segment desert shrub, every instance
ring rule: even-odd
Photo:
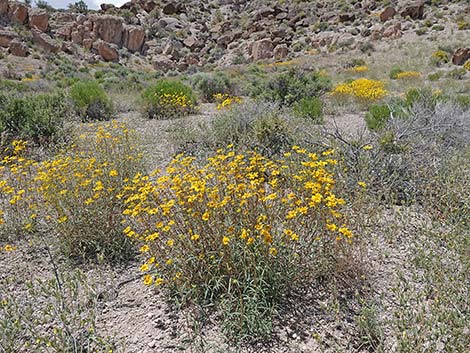
[[[435,108],[437,103],[444,101],[448,99],[448,97],[444,95],[439,91],[434,91],[428,88],[411,88],[406,92],[405,97],[406,106],[411,107],[415,104],[419,104],[432,112]]]
[[[323,103],[320,98],[314,97],[306,97],[301,99],[293,105],[293,111],[295,115],[301,118],[308,119],[312,120],[318,123],[323,123]]]
[[[385,97],[388,93],[383,82],[364,78],[360,78],[352,81],[339,84],[335,87],[331,93],[335,97],[351,97],[361,102],[366,103],[379,100]]]
[[[389,118],[391,113],[389,106],[385,104],[381,104],[379,105],[371,105],[368,110],[365,116],[365,120],[368,128],[375,131],[381,130],[385,125]]]
[[[244,337],[262,336],[270,333],[266,326],[260,327],[260,321],[271,321],[271,316],[282,297],[289,289],[301,286],[316,278],[353,238],[339,210],[346,202],[334,194],[334,176],[332,168],[336,163],[331,150],[316,155],[294,145],[291,152],[273,160],[254,152],[238,154],[232,149],[222,149],[199,164],[193,157],[177,156],[164,171],[155,173],[155,179],[138,178],[132,187],[133,193],[126,199],[127,209],[124,213],[130,216],[131,225],[123,231],[129,236],[144,243],[140,249],[145,259],[140,269],[145,273],[143,280],[146,285],[162,286],[187,301],[215,305],[222,309],[231,334]]]
[[[400,80],[409,79],[417,78],[421,77],[421,73],[414,71],[404,71],[397,73],[396,78],[397,79],[402,79]]]
[[[20,139],[26,139],[41,144],[47,144],[60,141],[67,136],[64,130],[67,120],[70,115],[70,108],[63,94],[59,93],[53,93],[51,94],[27,95],[20,96],[12,95],[0,94],[0,135],[4,136],[5,140],[10,141],[15,138]]]
[[[111,119],[113,111],[112,103],[103,89],[97,81],[77,81],[70,89],[70,95],[71,99],[74,104],[77,113],[81,118],[82,120],[86,122],[98,120],[107,120]]]
[[[470,71],[470,60],[468,60],[464,63],[463,67],[466,71]]]
[[[397,79],[398,74],[404,71],[399,67],[397,66],[393,66],[389,74],[389,77],[392,79]]]
[[[464,109],[470,109],[470,95],[458,95],[453,98],[453,99],[456,103],[457,104]]]
[[[367,179],[369,193],[376,196],[378,200],[389,203],[421,203],[428,199],[426,195],[430,182],[438,172],[439,168],[452,154],[468,145],[470,139],[469,112],[464,110],[452,101],[437,101],[430,110],[429,103],[425,100],[416,100],[410,107],[404,102],[389,102],[389,107],[392,112],[382,129],[363,136],[359,138],[346,136],[343,132],[336,130],[315,138],[336,149],[342,154],[342,159],[346,166],[347,172],[341,172],[338,177],[346,185],[352,190],[359,181]],[[398,108],[405,110],[402,115],[395,113]]]
[[[25,142],[14,142],[10,156],[3,159],[0,170],[0,187],[4,196],[0,200],[0,208],[3,215],[0,234],[8,234],[8,230],[15,227],[27,232],[38,230],[58,235],[59,247],[68,258],[75,260],[126,260],[134,254],[131,241],[122,235],[122,214],[123,206],[119,198],[123,196],[125,183],[141,170],[140,157],[134,144],[134,137],[124,124],[110,123],[99,128],[96,134],[89,137],[82,135],[72,148],[40,163],[20,155],[25,149]]]
[[[211,134],[210,138],[216,147],[221,147],[231,144],[238,146],[244,146],[248,149],[256,150],[261,153],[271,155],[280,153],[287,150],[292,145],[294,132],[288,121],[286,113],[277,106],[267,103],[248,103],[235,106],[231,109],[220,113],[215,117],[209,128]]]
[[[456,68],[451,70],[447,73],[447,77],[449,77],[455,80],[461,80],[465,77],[466,73],[466,69],[462,67],[460,68]]]
[[[431,81],[437,81],[441,78],[442,74],[439,72],[434,72],[436,73],[432,73],[428,75],[428,79]]]
[[[431,65],[437,66],[441,66],[444,64],[449,62],[450,60],[449,54],[446,51],[442,50],[438,50],[434,52],[431,57]]]
[[[75,270],[70,273],[58,274],[55,278],[47,280],[41,279],[26,282],[27,290],[23,291],[14,290],[10,278],[3,281],[0,290],[0,328],[0,349],[4,352],[32,351],[57,353],[62,352],[88,352],[107,353],[116,349],[116,345],[112,338],[101,335],[97,325],[96,311],[99,305],[99,293],[95,285],[88,284],[84,274],[80,270]]]
[[[227,94],[223,93],[216,93],[218,94],[214,94],[213,98],[214,100],[217,104],[216,108],[218,109],[216,110],[220,110],[232,107],[234,103],[235,104],[238,104],[242,102],[242,98],[235,96],[231,96]]]
[[[166,119],[177,118],[189,114],[195,110],[196,100],[192,90],[190,87],[179,81],[173,80],[160,80],[154,85],[149,87],[144,91],[142,96],[144,105],[144,116],[150,119]]]
[[[214,102],[215,100],[214,96],[217,94],[223,94],[232,95],[234,90],[233,84],[227,76],[223,73],[219,73],[207,74],[201,74],[194,77],[193,82],[194,87],[198,90],[203,101],[208,102]]]
[[[314,71],[307,71],[296,68],[292,68],[276,76],[267,82],[263,95],[264,98],[282,105],[290,105],[306,97],[318,97],[329,90],[331,86],[330,80],[326,77],[318,72]]]

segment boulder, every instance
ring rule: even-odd
[[[68,24],[66,25],[65,25],[56,29],[55,34],[58,37],[64,40],[68,40],[67,41],[71,39],[71,34],[74,26],[72,25],[74,24]]]
[[[94,16],[92,19],[93,25],[93,29],[99,39],[101,39],[106,42],[115,44],[121,46],[122,42],[124,27],[123,18],[115,16],[109,15],[105,15],[103,16]]]
[[[116,8],[113,4],[109,4],[103,3],[104,4],[100,4],[100,7],[103,12],[106,12],[112,10]]]
[[[158,5],[152,0],[145,0],[147,1],[142,1],[140,4],[144,11],[148,12],[148,13],[152,11]]]
[[[275,58],[278,59],[282,59],[287,57],[288,53],[288,48],[286,44],[278,44],[274,49],[273,53]]]
[[[28,16],[28,8],[25,4],[17,2],[11,2],[9,5],[8,14],[9,20],[15,23],[24,24],[25,24],[27,20]]]
[[[454,53],[452,59],[452,63],[455,65],[462,65],[469,60],[470,60],[470,48],[458,48]]]
[[[17,38],[18,36],[15,32],[7,30],[0,30],[0,47],[4,47],[6,48],[10,46],[11,42]]]
[[[396,15],[396,11],[394,7],[388,6],[380,13],[380,20],[383,22],[385,22],[389,20],[395,16]]]
[[[253,60],[257,60],[268,59],[273,57],[273,45],[271,39],[266,38],[257,41],[253,43],[251,53]]]
[[[134,52],[141,52],[145,39],[145,31],[143,27],[137,26],[127,26],[124,30],[124,37],[123,44],[129,51]]]
[[[154,69],[157,70],[161,70],[166,71],[174,68],[175,64],[171,59],[164,55],[155,55],[152,60]]]
[[[396,22],[396,23],[386,28],[383,32],[383,37],[390,38],[395,38],[393,39],[400,38],[402,35],[402,29],[401,22]]]
[[[33,38],[33,42],[44,51],[47,52],[57,53],[60,49],[60,46],[57,41],[51,38],[51,37],[44,33],[34,29],[32,30]]]
[[[404,18],[408,17],[408,16],[414,20],[423,19],[424,15],[424,2],[420,0],[420,1],[417,2],[411,5],[406,6],[402,12],[401,11],[401,16]]]
[[[90,50],[93,46],[93,39],[92,39],[86,38],[88,39],[83,39],[82,44],[85,49]]]
[[[48,15],[46,10],[35,8],[29,10],[29,27],[33,29],[36,29],[44,33],[47,29],[49,24],[48,21]]]
[[[200,46],[201,43],[200,42],[195,36],[191,36],[186,38],[185,38],[183,42],[184,45],[191,50],[193,50],[199,46]]]
[[[1,17],[8,14],[9,4],[8,0],[0,0],[0,17]]]
[[[97,50],[102,59],[106,61],[118,61],[119,59],[119,54],[117,45],[100,40],[95,43],[94,43],[93,47]]]
[[[342,13],[344,14],[339,14],[338,18],[341,23],[348,22],[352,22],[354,21],[356,17],[355,14],[349,13]]]
[[[169,15],[178,14],[182,12],[184,12],[184,5],[179,2],[170,2],[163,6],[162,11],[165,15]]]
[[[15,56],[22,57],[26,57],[28,54],[28,47],[23,43],[17,40],[13,40],[10,44],[8,51],[13,55]]]

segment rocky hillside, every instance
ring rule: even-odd
[[[101,4],[101,11],[84,11],[77,13],[72,11],[32,8],[20,2],[0,0],[0,57],[11,55],[22,57],[33,55],[38,58],[46,54],[62,52],[80,62],[89,63],[104,61],[118,62],[123,65],[131,65],[136,62],[151,65],[157,70],[176,70],[183,71],[192,66],[204,66],[208,64],[226,66],[260,60],[279,60],[300,55],[313,50],[335,51],[359,49],[364,51],[376,41],[394,40],[408,33],[423,35],[448,28],[467,31],[470,27],[469,19],[464,16],[470,12],[470,3],[463,1],[381,1],[359,0],[335,1],[321,0],[317,1],[221,0],[203,1],[133,0],[118,8],[109,4]],[[456,61],[463,64],[470,56],[470,50],[461,50]]]

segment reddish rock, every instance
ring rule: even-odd
[[[71,35],[73,27],[73,24],[68,24],[59,28],[55,31],[55,35],[60,38],[69,41],[67,40],[71,40]]]
[[[278,44],[274,49],[273,53],[275,58],[278,59],[282,59],[287,57],[288,53],[288,48],[286,44]]]
[[[195,36],[191,36],[184,39],[183,44],[191,50],[193,50],[199,46],[200,46],[201,43],[200,42]]]
[[[33,38],[33,42],[43,50],[43,51],[56,53],[60,50],[60,46],[57,41],[51,38],[51,37],[44,33],[34,29],[32,30]]]
[[[470,48],[458,48],[454,53],[452,59],[452,63],[455,65],[462,65],[469,60],[470,60]]]
[[[71,34],[71,41],[76,44],[82,44],[83,40],[83,34],[78,31],[73,31]]]
[[[424,3],[423,1],[419,1],[414,4],[408,6],[401,12],[401,16],[404,18],[408,17],[408,16],[414,20],[423,19],[424,15]]]
[[[124,30],[124,37],[123,44],[129,51],[134,52],[140,52],[143,46],[145,39],[145,31],[143,27],[137,26],[127,26]]]
[[[90,50],[93,46],[93,39],[83,39],[82,44],[84,48]]]
[[[393,39],[399,38],[403,35],[402,34],[401,28],[402,30],[401,24],[402,23],[398,22],[397,23],[386,28],[383,32],[383,37],[390,38],[395,38]]]
[[[28,8],[25,4],[17,2],[12,2],[9,4],[8,15],[11,21],[17,23],[21,24],[25,24],[27,20],[28,16]]]
[[[108,10],[112,10],[116,8],[113,4],[108,4],[104,3],[100,5],[101,10],[105,12],[110,11]]]
[[[4,15],[8,14],[9,4],[8,0],[0,0],[0,17],[4,16]]]
[[[391,19],[396,15],[396,11],[394,7],[388,6],[380,13],[380,20],[383,22],[385,22]]]
[[[5,30],[0,30],[0,47],[5,47],[5,48],[9,47],[11,42],[19,36],[15,33],[16,32]]]
[[[123,22],[123,18],[109,15],[105,15],[103,16],[94,16],[92,19],[93,25],[93,29],[97,36],[99,38],[106,42],[115,44],[120,45],[122,44],[123,33],[124,27]]]
[[[267,38],[256,41],[256,42],[253,43],[251,53],[253,60],[259,60],[271,58],[273,57],[273,45],[271,40]]]
[[[29,27],[33,29],[36,29],[44,33],[47,29],[49,24],[48,21],[48,15],[46,10],[40,9],[34,8],[36,9],[30,9],[29,12]]]
[[[167,15],[171,15],[180,13],[184,11],[184,5],[179,2],[169,2],[162,8],[162,12]]]
[[[345,22],[352,22],[356,19],[355,14],[345,13],[338,15],[338,17],[340,22],[344,23]]]
[[[156,6],[157,4],[152,0],[148,0],[146,1],[142,1],[140,4],[143,9],[147,12],[151,12]]]
[[[26,57],[28,54],[28,47],[23,43],[19,41],[15,40],[13,40],[10,44],[8,52],[15,56],[22,57]]]
[[[94,44],[94,46],[103,60],[108,61],[118,61],[119,59],[119,55],[118,48],[115,44],[108,43],[101,40]]]
[[[161,70],[166,71],[174,68],[175,67],[175,63],[168,57],[164,55],[156,55],[158,56],[154,56],[152,60],[154,69],[157,70]]]

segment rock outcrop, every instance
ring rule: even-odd
[[[455,65],[462,65],[469,60],[470,60],[470,48],[458,48],[454,53],[452,59],[452,63]]]
[[[44,32],[48,29],[48,15],[46,11],[42,9],[31,9],[29,12],[29,26],[31,29],[35,29]]]

